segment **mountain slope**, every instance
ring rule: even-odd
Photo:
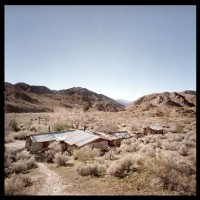
[[[115,112],[124,110],[124,106],[104,95],[93,92],[85,88],[78,87],[70,88],[70,89],[55,91],[57,90],[51,90],[44,86],[32,86],[21,82],[13,85],[6,82],[5,85],[5,112],[48,112],[53,110],[53,107],[59,107],[72,108],[76,107],[85,109],[86,110],[90,108],[97,110],[104,111],[108,111]]]
[[[192,108],[196,107],[196,94],[193,90],[193,92],[190,91],[189,93],[184,91],[182,92],[171,92],[156,93],[148,95],[141,97],[128,106],[127,110],[135,109],[139,107],[181,107]]]

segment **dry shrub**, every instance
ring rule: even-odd
[[[52,149],[45,151],[45,155],[44,153],[46,159],[45,159],[47,163],[53,163],[54,155],[57,153],[53,150]]]
[[[69,156],[67,152],[62,153],[60,152],[58,153],[56,153],[53,160],[54,162],[55,163],[59,166],[66,166],[68,159],[69,161]]]
[[[164,141],[162,144],[162,148],[165,150],[169,150],[174,151],[178,149],[178,143],[176,142],[172,142]]]
[[[107,170],[107,173],[112,176],[121,177],[121,178],[126,176],[127,172],[129,172],[131,170],[135,170],[142,162],[142,157],[140,155],[134,156],[130,154],[127,154],[127,155],[120,159],[113,162],[112,163]]]
[[[72,127],[68,124],[63,122],[58,122],[53,125],[53,130],[56,131],[68,130],[68,129]]]
[[[183,131],[184,127],[184,125],[178,124],[176,124],[175,127],[175,132],[177,133],[181,133]]]
[[[25,151],[18,153],[14,152],[10,150],[6,150],[4,154],[4,169],[5,177],[6,177],[13,173],[27,173],[29,169],[36,168],[37,166],[36,160],[35,160],[34,156],[32,156],[26,151]]]
[[[80,163],[82,164],[78,164],[76,168],[77,171],[79,175],[84,176],[92,175],[93,176],[99,176],[98,165],[96,164],[90,164]]]
[[[11,129],[11,130],[16,132],[20,130],[18,126],[18,123],[16,119],[11,119],[9,125],[9,126]]]
[[[31,179],[28,175],[20,174],[11,174],[13,175],[9,178],[6,178],[5,181],[5,189],[4,191],[6,196],[10,196],[19,195],[23,194],[23,189],[26,187],[31,185],[32,183]]]
[[[26,131],[19,131],[21,132],[17,132],[12,134],[14,138],[14,139],[19,140],[25,140],[27,135],[31,133],[32,132]]]
[[[29,159],[31,156],[28,151],[23,151],[21,152],[20,152],[16,154],[16,158],[17,160],[24,159]]]
[[[62,150],[60,143],[56,141],[52,142],[49,146],[50,149],[46,151],[45,151],[44,155],[46,159],[44,160],[48,163],[52,163],[55,161],[53,161],[55,154],[61,152]]]
[[[14,174],[14,172],[17,173],[27,173],[28,167],[27,166],[27,162],[26,164],[25,160],[18,160],[18,161],[13,163],[12,166],[12,170]]]
[[[194,171],[191,171],[191,167],[185,164],[184,162],[184,165],[176,162],[174,158],[172,156],[168,156],[168,158],[160,159],[155,159],[155,158],[147,160],[145,163],[145,167],[159,178],[163,185],[163,188],[169,190],[177,191],[184,194],[191,195],[195,195],[196,193],[196,183]]]
[[[104,154],[105,161],[106,160],[112,160],[116,159],[112,150],[109,151]]]
[[[182,146],[181,144],[178,150],[179,154],[183,156],[187,156],[188,154],[188,149],[186,145],[182,144]]]
[[[121,141],[121,146],[123,144],[130,145],[131,143],[131,139],[125,139]]]
[[[5,136],[4,142],[7,143],[13,142],[14,140],[14,138],[12,134],[8,134],[10,135]]]
[[[83,161],[89,160],[95,157],[100,156],[101,152],[99,149],[95,148],[92,149],[90,146],[85,146],[83,147],[82,147],[79,149],[74,150],[73,154],[73,158],[76,160],[77,159]]]
[[[155,157],[155,154],[156,150],[149,145],[150,146],[144,146],[139,150],[139,154],[140,153],[144,154],[150,157]]]
[[[136,124],[137,123],[132,123],[131,126],[131,131],[140,131],[141,129],[140,125]]]
[[[181,135],[175,135],[174,140],[175,141],[179,142],[183,140],[183,136]]]
[[[35,168],[39,167],[38,166],[34,157],[35,156],[31,156],[30,158],[26,160],[27,168],[29,170]]]

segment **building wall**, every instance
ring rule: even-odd
[[[161,130],[155,130],[148,127],[146,129],[145,127],[143,133],[144,135],[151,134],[163,134],[163,129]]]
[[[101,141],[99,142],[94,142],[89,144],[89,146],[91,146],[93,148],[97,148],[103,150],[107,150],[108,148],[108,141]]]

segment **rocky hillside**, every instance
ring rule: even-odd
[[[93,92],[84,88],[78,87],[70,88],[70,89],[55,91],[57,90],[51,90],[44,86],[32,86],[25,83],[21,83],[13,84],[5,82],[5,112],[48,112],[53,111],[53,107],[77,108],[81,108],[87,110],[91,108],[97,110],[104,111],[108,111],[115,112],[124,110],[124,106],[120,104],[112,99],[104,95]]]
[[[156,93],[148,95],[146,95],[133,102],[131,105],[129,105],[127,109],[130,110],[136,109],[139,107],[144,107],[142,108],[149,107],[166,107],[171,108],[175,107],[194,108],[196,107],[196,92],[194,91],[185,91],[181,92],[171,92]]]

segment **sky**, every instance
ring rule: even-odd
[[[5,36],[4,48],[5,52],[4,77],[5,81],[14,84],[18,82],[24,82],[30,85],[36,85],[45,86],[53,90],[67,89],[73,87],[81,87],[86,88],[94,92],[116,99],[124,99],[133,101],[142,96],[154,93],[167,92],[180,92],[186,90],[196,90],[196,5],[165,6],[167,5],[159,6],[118,5],[112,6],[77,6],[63,5],[59,6],[47,5],[26,5],[22,6],[18,5],[4,5],[5,20],[4,30]]]

